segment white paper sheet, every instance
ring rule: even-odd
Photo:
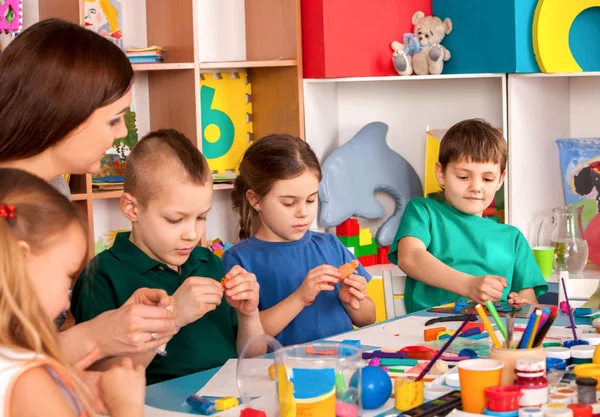
[[[243,393],[249,397],[260,397],[275,392],[275,382],[268,377],[268,367],[273,364],[273,359],[265,359],[257,358],[255,359],[243,359],[244,374],[249,376],[244,378]],[[203,388],[198,391],[198,395],[224,397],[231,396],[238,397],[242,394],[238,391],[237,376],[238,359],[229,359],[221,368],[208,382]]]

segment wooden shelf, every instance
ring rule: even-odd
[[[71,200],[74,201],[82,201],[87,199],[87,194],[85,193],[77,193],[71,195]]]
[[[176,70],[185,70],[194,69],[194,63],[154,63],[152,64],[132,64],[134,71],[138,72],[153,71]]]
[[[200,63],[200,69],[203,70],[232,69],[257,68],[266,67],[290,67],[297,66],[297,60],[293,59],[287,60],[272,60],[250,61],[239,61],[217,62],[204,62]]]
[[[123,192],[123,190],[116,190],[114,191],[103,191],[93,192],[92,195],[92,199],[94,200],[107,199],[115,199],[120,198]]]
[[[431,80],[462,79],[476,79],[499,78],[503,78],[506,74],[498,73],[478,73],[476,74],[451,74],[429,75],[394,76],[362,77],[334,78],[310,78],[304,79],[305,83],[324,83],[347,82],[362,82],[385,81],[408,81]]]

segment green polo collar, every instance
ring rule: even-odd
[[[123,263],[129,266],[142,275],[155,268],[162,267],[166,270],[173,270],[165,264],[149,257],[139,248],[129,240],[130,232],[119,232],[115,238],[114,245],[109,249],[112,254]],[[198,267],[201,262],[208,262],[209,252],[197,246],[191,253],[189,258],[181,268],[190,271]]]

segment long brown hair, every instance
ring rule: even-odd
[[[98,34],[74,24],[56,19],[48,19],[35,24],[21,33],[0,55],[0,144],[0,162],[19,160],[38,155],[63,139],[89,118],[95,110],[113,103],[127,93],[133,81],[133,69],[125,54],[115,45]]]
[[[257,195],[259,199],[265,196],[269,192],[276,181],[294,178],[299,176],[307,170],[313,171],[320,181],[322,177],[320,165],[317,157],[308,144],[300,138],[285,134],[272,134],[256,141],[246,150],[239,167],[239,176],[236,178],[231,196],[234,210],[240,214],[240,227],[239,238],[244,239],[251,236],[254,222],[257,217],[257,213],[250,204],[246,196],[247,190],[253,190]]]
[[[83,386],[64,358],[56,338],[53,321],[46,314],[38,301],[28,275],[23,251],[17,242],[26,242],[34,253],[38,253],[57,240],[68,226],[74,222],[78,222],[85,234],[85,226],[80,214],[70,202],[46,181],[24,171],[10,168],[0,168],[0,203],[15,207],[15,218],[0,218],[0,306],[0,345],[14,349],[30,351],[50,357],[73,384],[76,392],[88,409],[88,413],[93,414]]]

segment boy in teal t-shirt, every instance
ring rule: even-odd
[[[499,223],[482,217],[482,213],[491,203],[497,190],[502,186],[505,176],[507,153],[506,142],[500,132],[484,121],[474,119],[460,122],[449,129],[442,139],[440,146],[439,161],[436,165],[436,177],[444,191],[445,202],[426,198],[415,198],[408,203],[389,255],[390,261],[398,265],[407,275],[405,291],[405,304],[407,313],[429,308],[462,297],[471,299],[479,303],[502,300],[517,304],[537,303],[537,297],[547,291],[548,286],[539,269],[526,239],[516,227]]]

